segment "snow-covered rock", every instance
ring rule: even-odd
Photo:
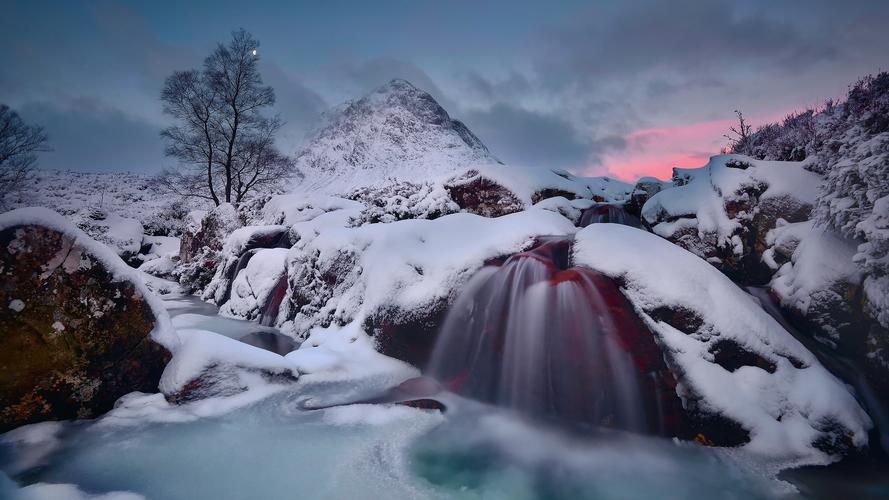
[[[642,216],[654,233],[667,239],[705,259],[738,281],[748,283],[766,283],[773,271],[763,264],[762,257],[767,248],[766,240],[768,232],[776,226],[779,219],[792,223],[807,220],[811,213],[821,180],[819,176],[802,168],[801,163],[760,161],[739,155],[721,155],[712,157],[705,167],[694,169],[674,169],[673,187],[662,191],[651,197],[642,208]]]
[[[236,275],[231,285],[230,295],[220,310],[220,315],[243,318],[251,320],[261,320],[263,312],[267,309],[277,311],[283,297],[283,293],[286,289],[286,259],[289,249],[283,248],[256,249],[245,266]]]
[[[168,400],[179,404],[213,398],[230,398],[237,395],[241,401],[227,403],[235,406],[260,399],[297,381],[298,372],[295,366],[280,355],[209,331],[194,329],[180,329],[181,345],[164,371],[158,387]]]
[[[575,264],[590,267],[619,281],[625,294],[655,334],[679,382],[677,389],[686,409],[727,419],[720,427],[731,430],[733,422],[747,433],[746,449],[767,456],[823,462],[828,454],[866,445],[871,421],[845,386],[828,372],[809,351],[760,308],[760,304],[717,270],[693,254],[643,231],[612,224],[597,224],[578,231],[574,248]]]
[[[23,208],[0,215],[0,269],[3,285],[0,289],[0,323],[4,372],[10,375],[0,378],[0,427],[5,428],[46,419],[88,418],[107,411],[118,397],[133,390],[156,390],[160,373],[172,350],[179,345],[165,309],[143,283],[138,272],[126,265],[114,251],[94,240],[59,214],[44,208]]]
[[[249,261],[256,253],[257,249],[284,248],[289,248],[292,244],[287,226],[275,225],[263,225],[261,226],[248,226],[236,229],[226,238],[221,250],[217,255],[217,261],[216,270],[213,278],[204,290],[202,295],[205,300],[221,305],[228,301],[232,292],[232,283],[238,278],[238,273],[248,265]],[[279,270],[283,270],[283,264]]]

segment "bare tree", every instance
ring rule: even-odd
[[[744,154],[748,154],[747,147],[749,144],[752,132],[752,126],[748,124],[741,111],[736,109],[734,111],[738,119],[738,125],[729,127],[729,134],[725,134],[724,137],[729,140],[729,150],[734,153]]]
[[[46,146],[47,136],[42,127],[25,124],[16,112],[5,105],[0,105],[0,198],[20,188],[23,183],[27,178],[37,160],[37,153],[51,150]]]
[[[228,45],[220,44],[206,60],[202,71],[177,72],[167,79],[161,96],[165,112],[177,119],[179,123],[164,130],[161,135],[167,140],[166,154],[191,167],[186,171],[166,171],[159,178],[160,185],[179,194],[207,199],[218,205],[223,202],[240,203],[249,193],[265,188],[290,173],[293,163],[278,151],[273,138],[282,125],[278,117],[268,118],[262,112],[275,103],[273,88],[264,86],[257,67],[259,42],[244,30],[234,32]]]
[[[161,136],[166,139],[166,155],[177,159],[187,166],[193,167],[186,172],[167,170],[160,177],[161,185],[178,194],[211,200],[218,206],[220,202],[214,175],[216,169],[218,141],[217,122],[221,103],[212,87],[208,83],[204,74],[195,70],[176,72],[167,78],[161,96],[165,112],[178,120],[180,124],[163,129]]]
[[[232,187],[235,204],[241,203],[248,193],[259,190],[265,190],[291,173],[294,167],[294,163],[292,159],[280,153],[274,145],[274,136],[283,123],[276,117],[271,119],[263,119],[256,123],[249,134],[245,134],[242,145],[238,152],[238,156],[232,159]]]

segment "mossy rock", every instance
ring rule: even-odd
[[[170,357],[169,352],[150,338],[156,319],[151,307],[133,282],[116,277],[102,260],[91,254],[70,236],[57,230],[35,225],[19,225],[0,230],[0,393],[0,432],[22,425],[41,421],[95,417],[109,410],[120,396],[133,391],[155,392],[161,374]]]

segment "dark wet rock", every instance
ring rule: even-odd
[[[722,339],[712,342],[708,352],[713,355],[713,361],[728,371],[733,372],[744,366],[750,366],[762,369],[770,373],[774,373],[776,369],[775,363],[766,359],[761,355],[753,351],[746,348],[734,340]]]
[[[742,446],[750,441],[750,435],[749,431],[736,422],[721,415],[699,409],[704,406],[693,400],[687,403],[689,410],[689,433],[691,440],[706,446],[733,447]]]
[[[132,391],[155,392],[164,367],[170,356],[166,349],[149,337],[158,321],[145,297],[133,282],[116,276],[111,266],[126,266],[121,260],[109,264],[107,256],[98,257],[68,233],[38,225],[21,225],[0,229],[0,272],[3,276],[0,297],[0,431],[39,421],[95,417],[111,409],[116,399]]]
[[[665,306],[661,306],[646,312],[653,320],[663,322],[688,335],[696,333],[701,329],[704,323],[703,319],[695,312],[687,308],[678,306],[674,307]]]
[[[624,206],[625,210],[630,214],[641,219],[641,210],[645,203],[654,195],[664,189],[665,183],[657,179],[651,178],[643,178],[637,182]]]
[[[531,197],[532,204],[535,204],[545,199],[557,197],[562,197],[571,200],[578,197],[576,193],[556,188],[546,188],[535,192]]]
[[[584,210],[583,209],[579,222],[579,227],[585,227],[595,223],[614,223],[626,225],[639,228],[642,222],[635,216],[629,213],[623,205],[598,203]]]
[[[284,370],[274,370],[215,363],[208,366],[196,377],[185,384],[175,392],[165,395],[169,402],[175,404],[182,404],[210,398],[230,397],[245,392],[249,388],[247,384],[241,380],[241,373],[260,375],[265,382],[275,384],[291,384],[297,382],[298,374]]]
[[[483,176],[477,170],[470,170],[444,184],[451,198],[461,209],[474,214],[487,217],[497,217],[524,210],[524,205],[518,197],[507,188]]]

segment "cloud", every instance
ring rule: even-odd
[[[556,115],[542,113],[516,107],[503,103],[497,103],[489,109],[470,112],[463,116],[464,121],[499,158],[506,163],[548,168],[578,169],[599,158],[605,152],[624,147],[624,141],[619,137],[610,137],[594,140],[585,139],[579,136],[576,129],[568,122]]]
[[[74,169],[88,171],[113,171],[132,170],[154,172],[170,161],[163,157],[163,145],[156,125],[125,113],[117,108],[91,98],[85,97],[71,100],[62,104],[43,102],[31,102],[21,107],[19,111],[25,122],[44,126],[49,137],[49,145],[54,151],[40,154],[39,165],[45,168]]]
[[[309,88],[299,79],[282,68],[276,63],[260,59],[259,67],[265,84],[270,86],[275,90],[276,100],[274,111],[279,113],[285,124],[278,136],[278,143],[284,153],[293,153],[304,140],[306,135],[318,121],[321,115],[329,106],[321,96],[313,90]]]
[[[791,71],[837,57],[838,51],[830,42],[817,34],[801,30],[788,21],[769,17],[759,10],[738,8],[736,4],[723,0],[706,1],[679,0],[670,2],[647,1],[590,9],[565,24],[545,31],[537,61],[539,72],[551,84],[563,84],[577,80],[588,82],[600,79],[614,79],[643,74],[707,75],[716,68],[729,68]]]

